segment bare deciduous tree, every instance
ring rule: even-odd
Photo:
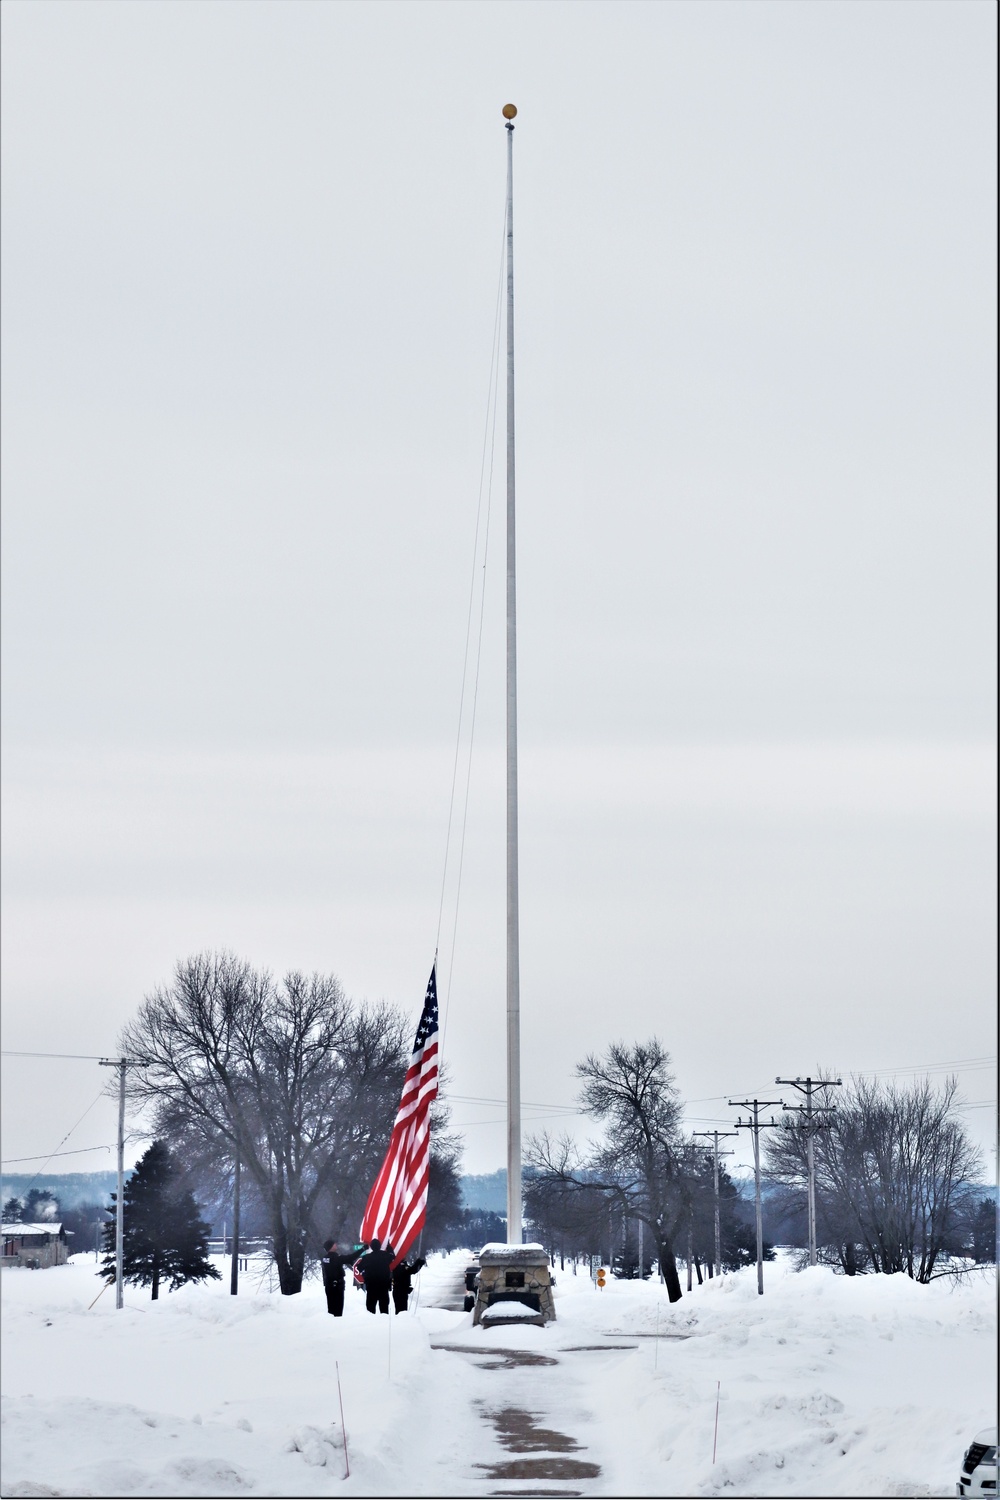
[[[670,1056],[655,1037],[644,1043],[610,1045],[602,1056],[590,1055],[575,1069],[582,1082],[580,1098],[584,1111],[607,1128],[604,1139],[586,1162],[569,1138],[554,1141],[545,1134],[529,1142],[529,1160],[544,1190],[594,1195],[597,1191],[617,1205],[625,1218],[642,1221],[652,1232],[670,1301],[682,1297],[674,1250],[677,1233],[688,1223],[692,1210],[692,1188],[688,1158],[692,1150],[680,1132],[680,1101],[670,1068]]]
[[[328,1228],[313,1221],[318,1203],[341,1220],[361,1202],[377,1171],[393,1121],[409,1053],[406,1018],[388,1005],[360,1007],[348,1001],[335,977],[290,973],[280,983],[230,954],[203,954],[178,964],[172,984],[151,994],[121,1037],[123,1053],[137,1060],[128,1077],[133,1100],[150,1108],[155,1131],[178,1145],[188,1164],[224,1163],[227,1174],[236,1156],[266,1210],[281,1292],[300,1291],[309,1243]]]
[[[908,1086],[857,1077],[838,1102],[835,1127],[818,1135],[815,1145],[818,1226],[822,1236],[849,1274],[867,1265],[881,1273],[905,1272],[919,1282],[929,1281],[951,1238],[970,1183],[977,1178],[981,1161],[956,1110],[957,1083],[953,1078],[936,1090],[928,1079]],[[769,1171],[788,1183],[805,1184],[805,1141],[797,1130],[773,1132],[767,1145]]]

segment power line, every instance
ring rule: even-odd
[[[46,1162],[56,1158],[76,1154],[85,1154],[99,1150],[109,1151],[114,1148],[109,1145],[100,1145],[88,1148],[79,1148],[64,1152],[54,1152],[44,1159]],[[6,1166],[19,1163],[43,1159],[42,1153],[37,1155],[21,1158],[14,1158],[4,1159],[0,1165]]]
[[[465,1122],[454,1122],[453,1129],[465,1129],[497,1124],[505,1122],[506,1117],[498,1117],[490,1119]],[[525,1116],[525,1122],[536,1123],[561,1118],[561,1116],[548,1114],[537,1116]]]
[[[482,1096],[466,1096],[449,1092],[442,1092],[440,1097],[454,1102],[468,1104],[501,1105],[506,1103],[505,1099]],[[564,1104],[552,1104],[535,1101],[522,1101],[527,1107],[557,1110],[567,1113],[583,1113],[579,1106],[571,1106]]]
[[[892,1067],[851,1070],[859,1076],[874,1077],[896,1074],[939,1071],[950,1069],[961,1069],[974,1070],[997,1066],[994,1055],[902,1067]],[[712,1102],[728,1098],[728,1093],[712,1096],[704,1096],[684,1101],[688,1105],[705,1102]],[[744,1089],[740,1092],[750,1094],[757,1090]]]
[[[4,1049],[0,1055],[4,1056],[42,1058],[55,1058],[81,1060],[91,1060],[102,1061],[101,1055],[66,1054],[47,1052],[15,1051]]]
[[[989,1057],[980,1059],[971,1059],[956,1063],[942,1063],[928,1064],[912,1067],[857,1070],[859,1075],[877,1077],[913,1073],[936,1073],[952,1071],[977,1071],[996,1066],[996,1058]]]
[[[58,1150],[72,1134],[86,1116],[102,1098],[106,1097],[103,1085],[102,1088],[94,1100],[87,1107],[79,1118],[57,1144],[56,1148],[43,1162],[43,1166],[36,1172],[28,1185],[28,1190],[43,1172],[49,1161],[62,1153]],[[41,1159],[36,1157],[31,1159]]]

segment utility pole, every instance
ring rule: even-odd
[[[119,1075],[119,1096],[117,1158],[116,1230],[115,1237],[116,1280],[116,1310],[123,1309],[123,1221],[124,1159],[124,1138],[127,1059],[123,1057],[117,1060],[100,1059],[100,1065],[118,1068]]]
[[[842,1079],[821,1081],[797,1077],[793,1079],[776,1078],[775,1082],[795,1087],[805,1098],[805,1104],[800,1106],[783,1105],[783,1110],[802,1116],[801,1127],[805,1131],[808,1175],[808,1264],[813,1268],[817,1263],[816,1212],[814,1138],[819,1129],[828,1128],[828,1123],[815,1117],[835,1113],[835,1108],[830,1106],[813,1106],[813,1095],[817,1090],[842,1085]]]
[[[762,1128],[778,1128],[778,1122],[772,1117],[770,1121],[761,1123],[759,1119],[759,1109],[784,1104],[784,1100],[768,1101],[755,1100],[729,1101],[730,1107],[745,1107],[752,1110],[752,1119],[745,1122],[738,1118],[735,1129],[747,1128],[751,1130],[753,1146],[755,1179],[756,1254],[757,1258],[757,1280],[758,1294],[763,1296],[763,1246],[759,1133]]]
[[[235,1297],[238,1293],[239,1243],[240,1225],[240,1207],[241,1163],[238,1151],[235,1157],[234,1174],[233,1205],[233,1228],[231,1278],[230,1293]]]
[[[732,1150],[719,1152],[719,1139],[737,1136],[735,1132],[721,1132],[715,1130],[710,1132],[693,1132],[693,1136],[705,1136],[713,1139],[714,1183],[714,1271],[716,1277],[721,1277],[721,1229],[719,1161],[721,1156],[735,1154]]]
[[[516,107],[508,103],[502,109],[507,137],[506,247],[507,419],[506,470],[507,545],[506,562],[506,759],[507,781],[506,810],[507,892],[507,1243],[522,1244],[519,948],[516,627],[515,508],[513,211],[513,136]]]

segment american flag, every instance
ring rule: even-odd
[[[368,1199],[359,1236],[365,1243],[378,1236],[383,1246],[391,1244],[395,1254],[393,1265],[402,1259],[426,1222],[430,1139],[429,1109],[438,1089],[438,1009],[435,965],[431,971],[423,1008],[388,1150]]]

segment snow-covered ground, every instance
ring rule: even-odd
[[[585,1274],[558,1273],[555,1325],[472,1330],[470,1316],[430,1306],[454,1281],[467,1256],[433,1257],[421,1278],[421,1307],[403,1318],[372,1318],[350,1287],[343,1320],[329,1318],[318,1283],[286,1300],[245,1276],[239,1298],[228,1296],[228,1281],[150,1299],[132,1287],[119,1314],[110,1290],[88,1311],[98,1286],[93,1258],[80,1256],[63,1269],[3,1272],[5,1338],[2,1495],[477,1495],[529,1493],[612,1495],[904,1496],[953,1494],[962,1452],[975,1432],[994,1420],[996,1327],[992,1277],[920,1287],[903,1277],[838,1278],[825,1269],[795,1274],[780,1264],[766,1267],[766,1296],[758,1298],[752,1271],[707,1284],[672,1308],[657,1284],[614,1283],[599,1292]],[[347,1479],[336,1365],[340,1372],[351,1475]],[[711,1462],[718,1390],[718,1458]]]

